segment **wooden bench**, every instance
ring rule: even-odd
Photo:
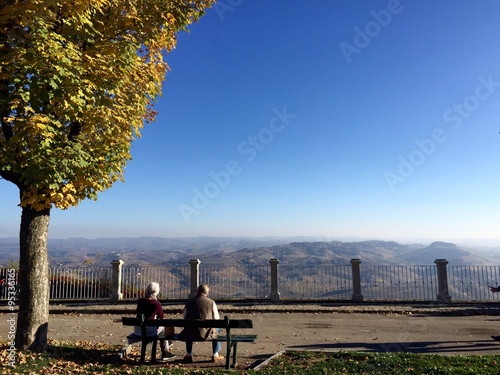
[[[253,328],[252,320],[246,319],[231,319],[227,316],[220,320],[198,320],[176,319],[162,319],[148,320],[144,319],[144,314],[140,318],[122,317],[122,324],[125,326],[141,326],[141,335],[132,334],[127,336],[129,346],[136,342],[141,342],[141,351],[140,364],[145,362],[146,347],[148,343],[152,343],[152,350],[151,361],[155,363],[156,357],[157,341],[161,339],[172,341],[185,341],[180,338],[179,333],[171,335],[167,335],[163,332],[158,335],[150,336],[146,336],[146,327],[174,327],[183,328],[187,327],[208,328],[216,328],[225,329],[225,335],[221,334],[216,338],[206,341],[213,341],[226,342],[226,369],[230,369],[231,366],[235,368],[237,355],[237,346],[238,342],[254,342],[258,335],[240,334],[235,334],[231,333],[231,329],[248,329]],[[232,364],[230,363],[231,355],[232,351]]]

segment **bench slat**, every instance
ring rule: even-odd
[[[257,335],[235,335],[231,334],[231,341],[251,342],[256,341]],[[179,334],[170,335],[166,335],[162,333],[158,334],[160,335],[154,336],[148,336],[149,340],[159,339],[163,339],[175,341],[182,341]],[[131,340],[142,341],[142,335],[130,334],[126,338]],[[228,340],[227,335],[221,335],[211,340],[224,342]]]
[[[225,321],[221,319],[219,320],[199,320],[177,319],[155,319],[153,320],[145,320],[144,323],[147,326],[153,326],[157,327],[161,326],[168,327],[182,327],[215,328],[248,329],[253,328],[253,322],[249,319],[239,319],[229,320],[229,324],[227,326]],[[141,320],[137,318],[126,317],[122,317],[122,324],[126,326],[141,326]]]
[[[122,317],[122,325],[127,326],[137,326],[141,324],[141,323],[140,319],[136,318],[128,317]]]
[[[257,336],[257,335],[230,335],[231,341],[248,342],[253,342],[256,340]],[[215,341],[219,341],[223,342],[228,341],[228,340],[227,336],[218,336],[218,337],[211,340]]]

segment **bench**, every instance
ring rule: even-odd
[[[216,338],[206,341],[213,341],[226,342],[226,370],[236,366],[237,350],[237,346],[238,342],[255,342],[257,335],[241,334],[235,334],[231,333],[231,329],[248,329],[253,328],[252,320],[246,319],[231,319],[227,316],[220,320],[199,320],[177,319],[160,319],[148,320],[144,319],[144,314],[140,318],[122,317],[122,324],[125,326],[141,326],[141,335],[137,335],[133,333],[127,336],[129,346],[136,342],[141,342],[141,348],[140,365],[145,362],[146,347],[148,343],[152,343],[152,350],[151,361],[155,363],[156,357],[157,341],[161,339],[172,341],[185,341],[180,338],[179,333],[175,333],[172,335],[166,335],[164,331],[158,335],[152,336],[146,336],[146,327],[174,327],[183,328],[187,327],[206,328],[219,328],[225,330],[225,335],[221,334]],[[232,365],[230,362],[232,352]]]

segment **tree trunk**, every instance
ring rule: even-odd
[[[47,345],[47,340],[49,309],[49,274],[47,248],[48,230],[50,215],[50,209],[37,211],[29,207],[23,207],[21,216],[20,237],[19,285],[20,289],[19,298],[19,311],[18,315],[15,342],[16,348],[20,350],[44,350]]]

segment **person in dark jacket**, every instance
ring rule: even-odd
[[[139,298],[136,311],[138,319],[141,315],[145,315],[145,319],[164,319],[164,313],[161,305],[157,298],[159,291],[159,284],[156,282],[151,282],[146,289],[145,297]],[[170,343],[166,340],[160,340],[160,346],[162,353],[161,360],[174,359],[175,355],[169,351]],[[147,336],[155,336],[164,331],[165,327],[146,327]],[[137,335],[141,335],[141,327],[137,326],[134,327],[134,331]]]
[[[184,319],[198,319],[202,320],[213,319],[220,319],[219,313],[216,303],[212,299],[208,298],[209,288],[208,284],[203,284],[198,287],[196,296],[186,302],[183,313]],[[185,327],[181,333],[181,337],[186,341],[186,354],[184,358],[184,362],[189,363],[193,362],[192,350],[193,346],[193,341],[205,341],[218,337],[220,329],[211,328],[213,329],[207,328]],[[212,341],[212,362],[219,362],[224,360],[224,356],[219,354],[221,343],[217,341]]]

